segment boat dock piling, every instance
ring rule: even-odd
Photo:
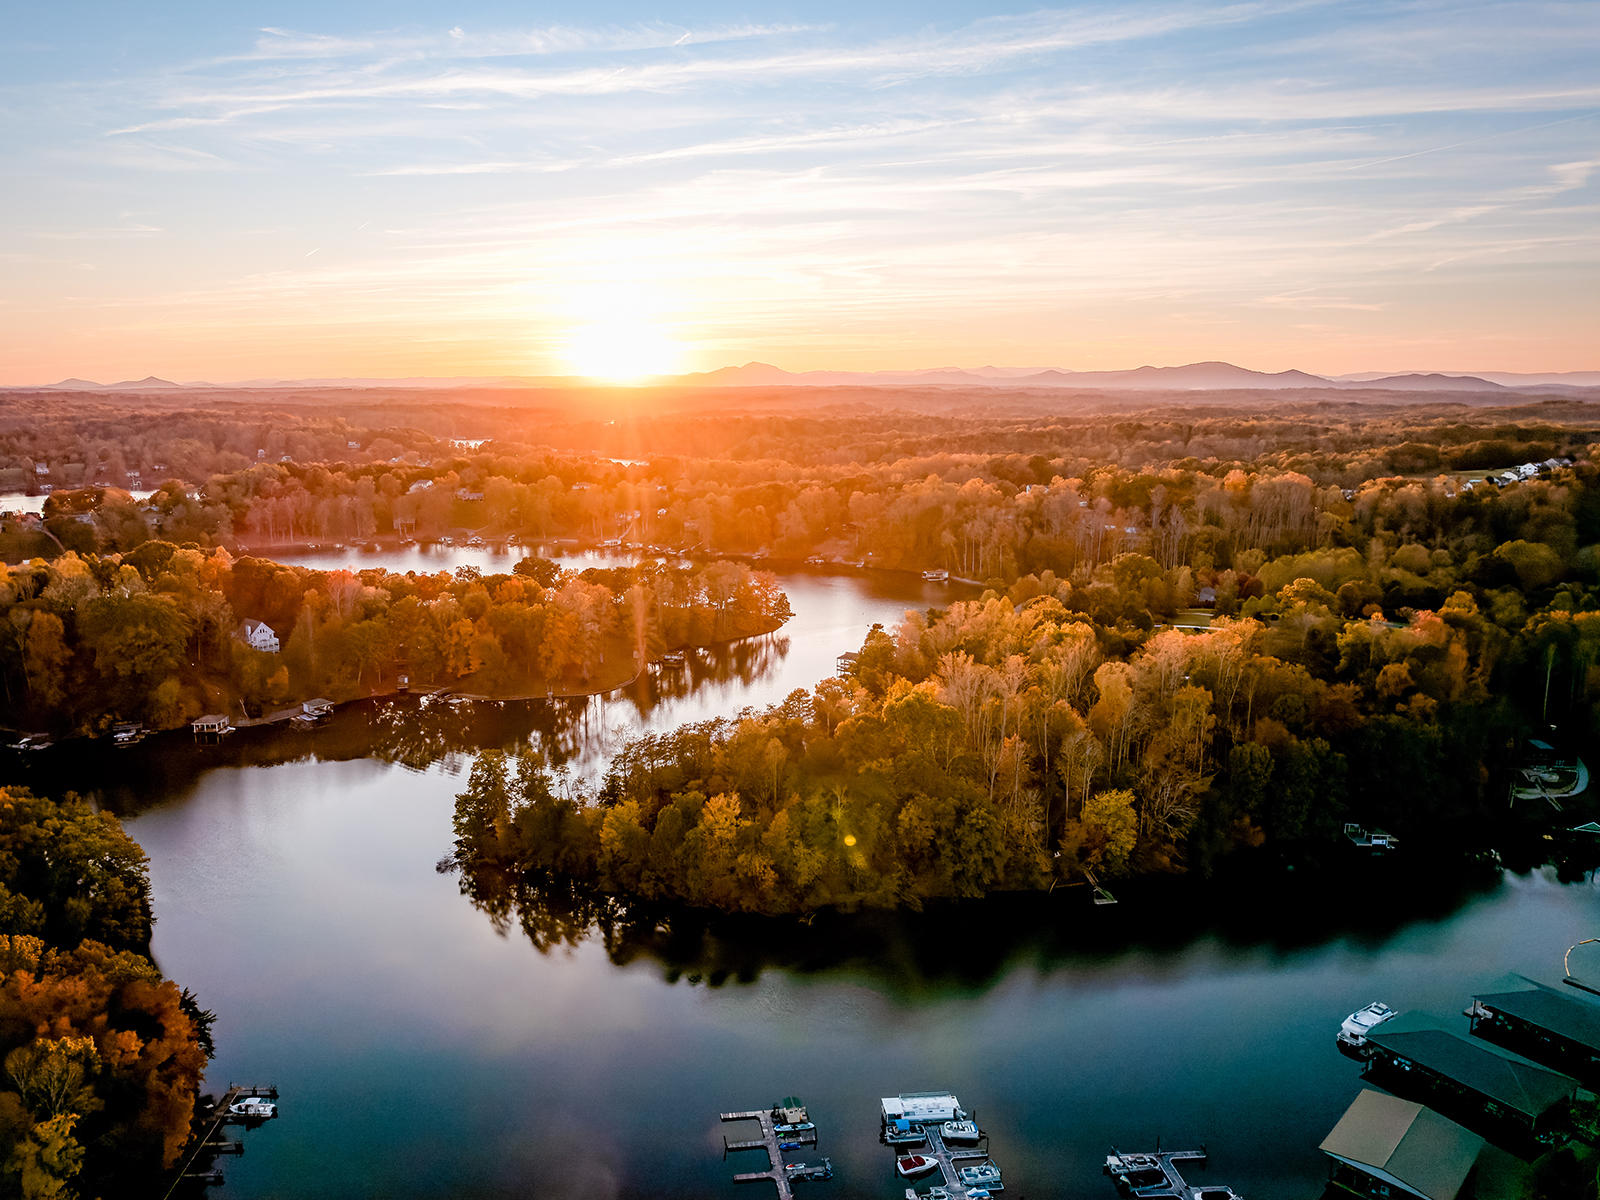
[[[761,1134],[760,1138],[731,1141],[724,1135],[724,1159],[731,1152],[750,1150],[765,1150],[770,1161],[767,1170],[739,1173],[732,1178],[734,1183],[748,1183],[769,1180],[776,1186],[778,1200],[792,1200],[792,1183],[798,1180],[824,1180],[832,1177],[831,1163],[826,1159],[810,1165],[785,1164],[783,1157],[783,1144],[816,1146],[818,1132],[814,1129],[777,1131],[771,1109],[720,1113],[722,1122],[753,1121],[759,1122]]]

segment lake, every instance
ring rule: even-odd
[[[796,615],[781,633],[700,655],[681,672],[596,700],[477,705],[412,697],[348,706],[317,734],[248,730],[215,747],[164,737],[121,752],[96,746],[31,756],[18,773],[42,787],[74,784],[121,811],[151,859],[157,961],[217,1014],[211,1084],[274,1082],[282,1091],[280,1119],[244,1135],[246,1154],[221,1160],[227,1198],[770,1197],[766,1185],[734,1188],[732,1173],[764,1167],[760,1152],[722,1160],[720,1113],[799,1094],[819,1126],[836,1179],[800,1190],[821,1200],[903,1196],[888,1151],[876,1142],[879,1097],[949,1087],[975,1112],[1016,1200],[1116,1195],[1099,1166],[1108,1150],[1205,1142],[1213,1154],[1208,1175],[1257,1200],[1312,1200],[1327,1176],[1317,1145],[1358,1091],[1357,1070],[1333,1045],[1340,1019],[1373,999],[1450,1016],[1505,970],[1557,979],[1565,947],[1595,932],[1600,896],[1592,883],[1562,884],[1551,874],[1415,874],[1402,860],[1340,879],[1306,879],[1286,889],[1157,887],[1096,909],[1077,892],[900,917],[820,918],[812,927],[690,920],[608,941],[588,935],[540,951],[516,924],[497,927],[434,864],[450,850],[452,803],[477,748],[536,743],[591,773],[620,730],[673,725],[775,701],[824,677],[872,624],[956,594],[906,578],[797,572],[781,576]]]

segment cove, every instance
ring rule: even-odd
[[[915,582],[799,573],[782,577],[797,616],[780,634],[702,656],[684,674],[599,699],[515,705],[468,705],[407,699],[350,706],[316,735],[250,730],[215,748],[162,737],[128,751],[86,747],[29,757],[21,781],[40,788],[78,787],[121,812],[151,859],[158,963],[218,1013],[212,1090],[234,1079],[278,1084],[283,1117],[250,1136],[244,1157],[226,1160],[224,1197],[756,1197],[729,1182],[742,1163],[722,1163],[719,1112],[798,1094],[807,1102],[837,1173],[817,1197],[899,1197],[903,1191],[875,1134],[879,1096],[948,1086],[979,1116],[1014,1197],[1114,1196],[1098,1167],[1112,1145],[1207,1143],[1212,1177],[1256,1198],[1316,1197],[1326,1174],[1316,1146],[1357,1091],[1356,1070],[1333,1046],[1339,1019],[1371,999],[1452,1015],[1478,986],[1511,969],[1553,979],[1566,946],[1594,932],[1600,899],[1592,883],[1562,884],[1550,871],[1432,878],[1327,875],[1282,896],[1240,889],[1211,901],[1189,888],[1137,890],[1111,911],[1054,896],[1045,904],[999,903],[899,917],[822,918],[805,930],[677,918],[660,936],[607,941],[591,932],[537,950],[514,921],[499,929],[434,865],[449,848],[452,805],[474,750],[536,741],[587,772],[624,729],[668,726],[773,702],[823,677],[872,624],[951,595]]]

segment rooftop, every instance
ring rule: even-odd
[[[1600,1053],[1600,1004],[1573,993],[1560,991],[1527,979],[1524,987],[1506,991],[1478,995],[1474,998],[1488,1007],[1582,1045]]]
[[[1324,1152],[1427,1200],[1456,1200],[1484,1145],[1483,1139],[1419,1104],[1364,1088],[1320,1146]]]
[[[1386,1022],[1367,1035],[1367,1042],[1404,1058],[1429,1071],[1445,1077],[1516,1112],[1534,1119],[1573,1095],[1577,1086],[1575,1080],[1443,1029],[1429,1015],[1412,1012]]]

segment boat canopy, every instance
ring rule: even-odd
[[[947,1092],[916,1092],[881,1099],[884,1121],[904,1120],[916,1123],[954,1120],[963,1115],[955,1096]]]

